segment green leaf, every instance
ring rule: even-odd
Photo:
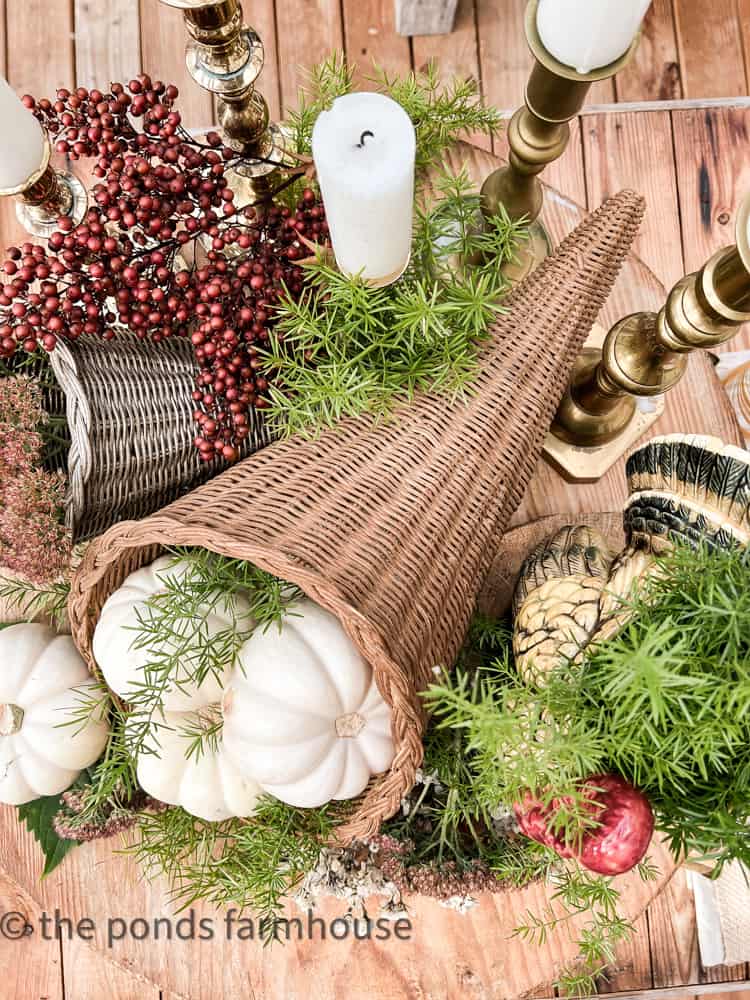
[[[40,878],[44,878],[54,871],[73,848],[79,845],[79,841],[63,839],[58,836],[53,827],[53,819],[62,806],[62,795],[42,797],[18,807],[18,820],[24,822],[39,844],[45,859],[45,864]],[[80,787],[90,780],[90,773],[85,769],[71,787]]]

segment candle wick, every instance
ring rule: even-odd
[[[364,130],[361,135],[359,143],[356,144],[357,148],[364,148],[365,144],[365,137],[374,138],[374,133],[369,130]]]

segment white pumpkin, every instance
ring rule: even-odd
[[[139,753],[137,767],[138,782],[145,792],[164,803],[181,807],[191,814],[208,821],[220,821],[232,817],[247,817],[254,813],[257,801],[262,792],[258,784],[250,778],[242,775],[225,751],[221,739],[214,750],[206,743],[200,755],[187,756],[196,729],[210,723],[214,712],[220,717],[219,707],[200,712],[182,713],[163,712],[155,721],[159,723],[153,739],[155,753]]]
[[[70,787],[82,769],[94,763],[103,752],[109,733],[108,723],[96,711],[83,724],[79,720],[82,708],[99,700],[98,690],[70,636],[58,636],[50,627],[40,624],[16,624],[0,632],[0,803],[19,805],[43,796],[56,795]]]
[[[387,770],[394,757],[390,710],[377,689],[372,671],[334,616],[305,598],[288,609],[280,626],[257,631],[242,647],[223,700],[225,745],[242,771],[256,779],[262,789],[290,805],[314,808],[334,799],[350,799],[363,791],[372,775]]]
[[[107,683],[112,690],[127,702],[146,681],[146,668],[159,654],[169,650],[170,643],[168,639],[163,642],[155,641],[148,646],[137,648],[139,619],[148,621],[149,609],[146,603],[150,597],[165,591],[165,579],[178,579],[186,573],[186,562],[176,562],[172,556],[164,556],[128,576],[120,588],[111,594],[103,608],[93,636],[93,654]],[[190,664],[186,663],[182,674],[178,674],[169,681],[161,693],[160,704],[165,711],[178,712],[196,710],[219,702],[222,696],[224,675],[221,671],[210,671],[199,686],[190,677]],[[207,611],[204,620],[205,633],[209,638],[234,627],[239,618],[243,618],[242,627],[246,629],[249,606],[244,599],[234,598],[234,605],[219,601]],[[192,621],[186,619],[175,624],[175,632],[189,634],[195,627]],[[226,664],[226,676],[231,668],[231,663]]]

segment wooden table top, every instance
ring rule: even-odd
[[[750,110],[746,96],[750,63],[750,0],[653,0],[642,43],[631,66],[613,82],[594,87],[591,106],[573,125],[571,143],[564,157],[547,171],[547,180],[573,201],[590,209],[621,187],[630,186],[646,194],[649,207],[637,252],[663,285],[670,286],[684,271],[696,269],[715,249],[731,241],[731,224],[740,198],[750,187]],[[523,0],[461,0],[454,34],[407,40],[394,35],[391,0],[254,0],[245,10],[266,43],[267,63],[260,83],[275,116],[294,101],[300,70],[341,46],[358,61],[372,56],[391,71],[402,72],[437,57],[443,73],[478,77],[487,101],[509,110],[519,104],[530,61],[521,32]],[[88,86],[135,75],[142,67],[181,86],[188,126],[204,126],[215,119],[210,99],[187,79],[182,52],[184,35],[179,13],[151,0],[0,0],[0,67],[19,91],[45,94],[74,81]],[[630,945],[622,947],[601,993],[659,991],[657,995],[683,998],[741,987],[750,976],[746,966],[706,970],[700,964],[692,899],[680,871],[636,922],[637,933]],[[88,1000],[175,1000],[163,977],[146,983],[132,965],[123,969],[84,943],[64,940],[21,946],[0,942],[0,993],[13,999]],[[200,973],[215,997],[252,994],[259,981],[248,978],[240,994],[223,991],[235,972],[224,972],[225,953],[201,958]],[[4,809],[0,829],[6,866],[20,850],[30,870],[39,863],[36,850],[25,836],[19,837],[13,812]],[[450,947],[461,995],[482,998],[501,995],[475,976],[470,963]],[[87,876],[69,891],[79,900],[98,883],[97,872],[115,862],[82,852]],[[0,877],[0,908],[10,911],[35,905],[15,883]],[[395,981],[376,963],[367,968],[371,997],[388,996],[380,985]],[[0,242],[13,240],[12,205],[0,200]],[[312,993],[310,978],[299,977],[268,998]],[[538,516],[548,508],[544,492],[528,500],[516,520]],[[351,973],[344,970],[335,981],[335,996],[348,997]],[[102,880],[112,891],[112,912],[126,877],[120,867],[120,880]],[[686,396],[684,416],[695,420],[702,398]],[[411,979],[400,996],[419,996],[419,982]],[[750,345],[748,333],[739,335],[726,349]],[[304,968],[320,967],[319,955],[306,958]],[[61,892],[56,875],[44,893]],[[551,995],[543,985],[535,995]],[[502,942],[488,949],[502,952]],[[737,100],[704,101],[732,96]]]
[[[113,844],[106,842],[77,848],[47,882],[39,886],[40,852],[29,835],[19,830],[13,810],[5,808],[0,817],[0,866],[6,891],[37,928],[40,911],[62,914],[75,922],[90,919],[96,928],[92,942],[62,940],[65,996],[81,979],[81,969],[96,965],[96,975],[119,976],[127,970],[137,970],[140,994],[149,998],[160,989],[172,997],[202,1000],[239,995],[248,988],[264,997],[292,997],[314,989],[316,996],[330,1000],[343,996],[356,1000],[374,995],[390,1000],[409,995],[454,998],[469,980],[497,1000],[510,1000],[543,986],[561,968],[576,957],[575,926],[583,927],[586,918],[575,921],[537,947],[529,947],[512,933],[527,912],[542,913],[548,895],[543,885],[482,897],[478,907],[461,915],[425,898],[408,900],[413,929],[409,941],[298,941],[268,950],[257,942],[226,941],[222,914],[206,906],[196,907],[196,919],[208,918],[217,936],[210,942],[123,938],[110,948],[106,930],[113,917],[127,921],[175,916],[164,881],[145,886],[131,862],[113,854]],[[541,462],[514,522],[520,524],[550,514],[616,510],[626,495],[622,459],[599,484],[567,485],[545,462]],[[661,423],[660,430],[698,430],[710,426],[729,440],[739,440],[729,403],[706,360],[699,358]],[[641,261],[630,258],[599,321],[606,325],[635,308],[658,308],[665,294],[662,284]],[[655,841],[651,853],[661,871],[660,879],[648,886],[632,875],[621,879],[622,906],[629,919],[638,920],[660,891],[669,885],[675,869],[667,850]],[[0,945],[0,969],[12,956],[14,968],[30,976],[49,975],[49,953],[59,942],[44,940],[37,932],[26,940]],[[559,192],[548,189],[544,220],[557,241],[580,221],[586,212]],[[478,182],[498,163],[493,154],[463,144],[455,152],[456,166],[462,162]],[[342,903],[329,899],[315,914],[329,920],[345,912]],[[701,406],[690,407],[690,399],[698,397]],[[299,913],[291,906],[286,913],[291,918]]]

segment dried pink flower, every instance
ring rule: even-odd
[[[20,376],[0,379],[0,565],[13,572],[19,573],[38,583],[46,582],[59,576],[69,563],[71,552],[71,540],[62,522],[66,478],[60,473],[48,472],[41,468],[43,439],[38,429],[47,418],[42,407],[40,387],[29,377]]]

